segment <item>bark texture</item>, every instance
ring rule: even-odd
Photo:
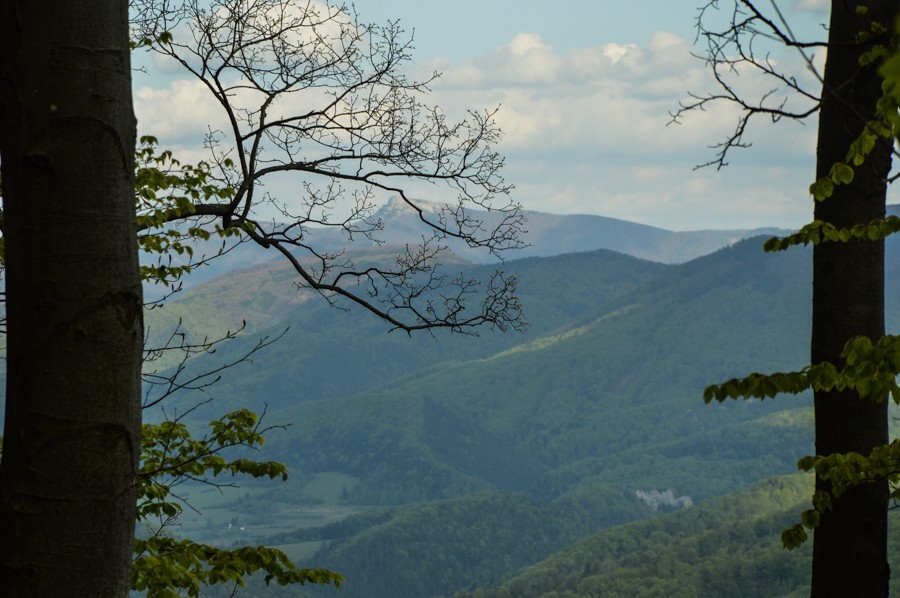
[[[133,178],[135,124],[132,103],[127,0],[0,0],[0,154],[2,158],[3,212],[7,284],[7,398],[3,455],[0,471],[0,590],[1,596],[127,596],[134,530],[136,470],[139,452],[142,301],[137,257]]]
[[[811,352],[812,363],[841,363],[841,352],[848,339],[862,334],[876,340],[884,335],[884,242],[823,243],[814,247],[813,316]],[[834,163],[844,161],[851,142],[861,134],[865,122],[873,118],[877,100],[881,97],[881,81],[874,67],[860,68],[859,57],[869,47],[856,43],[858,32],[868,30],[872,20],[892,26],[897,8],[896,0],[868,1],[869,13],[863,18],[856,14],[857,1],[835,0],[832,4],[828,50],[818,134],[817,177],[826,177]],[[812,596],[888,596],[889,571],[886,550],[888,485],[874,484],[856,488],[836,501],[833,511],[826,513],[815,531]],[[815,392],[816,452],[820,455],[856,451],[867,455],[871,449],[888,441],[887,405],[860,400],[854,391]],[[835,186],[834,196],[816,205],[814,217],[844,228],[885,216],[886,179],[891,163],[891,143],[882,142],[856,171],[852,184]],[[817,489],[828,489],[825,481],[817,480]]]

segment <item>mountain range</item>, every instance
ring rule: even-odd
[[[733,376],[803,367],[807,359],[811,295],[810,248],[771,254],[761,251],[765,236],[749,236],[753,231],[672,232],[607,218],[528,213],[531,245],[501,267],[516,278],[529,327],[520,334],[482,330],[478,336],[400,333],[350,304],[331,307],[315,294],[295,288],[291,268],[257,248],[242,247],[216,260],[162,308],[147,312],[148,339],[152,344],[178,330],[188,339],[216,338],[241,328],[237,337],[185,362],[182,377],[214,372],[215,384],[165,400],[166,416],[184,415],[198,426],[238,406],[265,413],[268,443],[256,458],[284,461],[293,474],[288,485],[246,484],[241,493],[212,497],[195,488],[185,495],[204,513],[184,522],[183,534],[213,543],[266,543],[284,547],[300,564],[331,567],[348,577],[340,595],[352,597],[491,596],[595,595],[593,587],[624,595],[657,579],[707,557],[717,584],[728,561],[703,543],[738,526],[734,551],[758,543],[759,574],[772,577],[772,595],[802,591],[802,562],[777,571],[777,532],[798,510],[808,482],[780,477],[795,471],[796,459],[812,451],[812,416],[810,396],[703,405],[703,387]],[[896,330],[900,245],[889,239],[887,290],[890,327]],[[446,266],[484,280],[498,267],[477,257],[453,255]],[[418,224],[408,224],[383,247],[353,249],[380,255],[416,238]],[[651,560],[649,552],[668,550],[678,541],[691,548],[694,560]],[[256,581],[245,595],[308,595],[308,588],[266,589]],[[410,214],[395,201],[382,208],[381,218],[395,225]],[[728,504],[750,505],[764,494],[773,497],[756,511],[731,509]],[[686,575],[683,588],[718,588]],[[163,409],[147,410],[148,419],[162,417]]]
[[[522,212],[524,219],[523,248],[505,252],[504,259],[519,259],[527,257],[545,257],[567,253],[606,249],[661,263],[681,263],[709,253],[748,237],[762,235],[772,236],[786,234],[786,230],[773,227],[752,229],[726,230],[671,231],[651,226],[594,215],[559,215],[527,210]],[[393,197],[375,212],[369,220],[381,223],[383,228],[377,235],[378,244],[389,246],[415,245],[431,235],[431,229],[421,222],[416,212],[398,197]],[[239,247],[216,258],[204,267],[198,268],[182,281],[186,289],[242,268],[251,268],[263,263],[279,260],[279,255],[250,243],[244,243]],[[338,228],[309,227],[305,235],[320,251],[369,250],[376,247],[376,241],[357,234],[352,241]],[[494,263],[498,259],[486,251],[471,251],[462,240],[446,239],[446,244],[451,252],[469,261],[479,263]],[[231,248],[232,244],[214,240],[200,243],[195,248],[195,255],[214,256],[224,248]],[[471,209],[471,216],[484,222],[486,228],[498,225],[501,214]],[[433,202],[416,201],[429,217],[436,221],[442,205]],[[144,291],[148,297],[155,298],[163,295],[163,289],[150,285]],[[173,263],[180,264],[183,258],[172,255]]]
[[[507,254],[508,259],[519,259],[525,257],[542,257],[601,249],[606,249],[661,263],[681,263],[709,253],[748,237],[764,235],[772,236],[787,234],[785,230],[772,227],[734,230],[702,230],[677,232],[613,218],[584,214],[562,215],[526,210],[521,213],[525,218],[523,240],[526,246]],[[398,197],[393,197],[375,213],[374,219],[384,222],[383,240],[387,245],[418,244],[429,231],[419,220],[416,212]],[[483,262],[495,261],[488,253],[470,252],[463,242],[450,242],[449,246],[452,251],[474,261]],[[502,215],[495,212],[472,211],[473,216],[484,221],[487,231],[498,225]],[[425,208],[426,216],[440,212],[440,205],[428,202],[416,202]]]
[[[279,531],[259,539],[284,545],[316,547],[303,562],[346,572],[349,581],[341,593],[350,596],[430,596],[501,583],[507,576],[595,532],[736,492],[759,480],[794,471],[797,458],[812,451],[810,399],[804,396],[704,406],[701,398],[704,385],[750,372],[802,368],[808,350],[811,272],[808,248],[768,255],[761,250],[764,237],[753,237],[681,264],[663,264],[607,250],[509,260],[502,267],[518,278],[529,327],[524,334],[483,333],[478,337],[388,334],[388,326],[351,307],[342,312],[299,293],[290,284],[290,271],[276,261],[237,271],[190,290],[163,310],[178,314],[190,333],[245,319],[253,324],[252,334],[225,344],[216,354],[191,360],[193,372],[238,359],[263,335],[286,334],[244,366],[227,370],[207,395],[216,399],[191,415],[203,419],[239,405],[266,412],[267,422],[291,427],[270,433],[265,453],[308,479],[331,473],[346,476],[341,501],[365,509],[338,524]],[[292,500],[288,492],[274,489],[249,498],[248,512],[286,513]],[[487,276],[496,266],[458,263],[468,276]]]

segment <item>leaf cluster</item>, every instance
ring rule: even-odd
[[[721,384],[707,386],[704,392],[705,403],[742,398],[772,398],[781,393],[798,394],[809,389],[826,391],[851,389],[856,390],[861,399],[882,402],[890,395],[896,403],[900,404],[900,388],[895,379],[900,372],[900,336],[888,335],[874,343],[866,337],[856,337],[847,342],[842,352],[844,364],[840,369],[832,363],[824,362],[808,366],[797,372],[766,374],[754,373],[744,378],[731,379]]]
[[[275,580],[279,585],[315,583],[341,585],[342,575],[323,569],[298,569],[281,550],[262,546],[247,546],[226,550],[187,540],[178,540],[165,534],[188,504],[173,493],[173,487],[190,480],[218,487],[226,484],[215,481],[218,476],[244,474],[254,478],[287,479],[286,465],[276,462],[260,462],[245,458],[227,459],[221,455],[223,450],[238,447],[260,448],[265,440],[258,415],[246,409],[239,409],[209,423],[209,432],[201,438],[194,438],[185,424],[178,420],[142,425],[142,451],[138,482],[137,520],[152,532],[150,537],[135,539],[132,569],[132,590],[147,591],[150,597],[178,596],[178,590],[186,590],[189,596],[198,596],[201,586],[232,583],[241,587],[245,586],[245,577],[259,571],[265,572],[266,585]]]
[[[850,184],[854,177],[854,169],[863,165],[878,141],[888,140],[892,142],[900,136],[900,74],[900,54],[897,50],[900,45],[900,37],[897,33],[888,36],[888,30],[882,23],[872,22],[868,31],[859,32],[859,42],[864,43],[873,39],[881,39],[885,43],[875,43],[860,58],[860,67],[879,63],[878,72],[882,79],[882,96],[876,103],[875,118],[866,122],[860,135],[851,143],[844,161],[833,164],[828,175],[817,180],[810,186],[810,193],[816,201],[823,201],[833,194],[835,185]]]
[[[851,227],[839,227],[821,220],[816,220],[803,226],[799,231],[785,237],[774,237],[765,242],[764,247],[766,251],[783,251],[792,246],[813,244],[814,245],[825,242],[848,242],[852,240],[871,241],[876,241],[900,231],[900,219],[896,216],[889,216],[885,218],[872,219],[869,223],[857,224]]]
[[[218,223],[209,228],[196,220],[180,228],[169,223],[190,218],[195,214],[197,202],[213,200],[228,200],[236,194],[232,187],[214,179],[208,163],[201,162],[196,165],[182,163],[174,157],[170,150],[159,151],[157,138],[143,135],[136,150],[135,188],[139,250],[157,257],[156,264],[141,264],[141,274],[143,280],[170,286],[190,272],[195,265],[191,261],[194,255],[193,242],[208,241],[215,236],[221,238],[240,237],[242,227],[224,227]],[[175,265],[172,259],[174,255],[188,257],[188,263]],[[225,166],[231,166],[227,160]]]
[[[825,362],[809,366],[797,372],[766,374],[755,373],[745,378],[729,380],[719,385],[711,385],[704,390],[705,402],[742,398],[771,398],[780,393],[797,394],[809,389],[828,391],[854,389],[861,400],[881,402],[890,397],[900,405],[900,387],[897,383],[897,377],[900,372],[900,336],[888,335],[875,342],[865,337],[856,337],[847,343],[842,352],[844,366],[840,369],[833,364]],[[819,478],[831,484],[831,491],[817,490],[812,497],[813,507],[802,513],[800,522],[784,530],[782,534],[783,546],[788,549],[797,548],[808,539],[807,530],[816,528],[823,512],[830,510],[832,502],[848,489],[862,484],[887,480],[891,487],[891,498],[900,500],[900,440],[876,447],[868,457],[855,453],[842,453],[804,457],[798,463],[798,469],[805,471],[815,471]]]
[[[900,439],[896,439],[890,443],[875,447],[867,456],[855,452],[803,457],[798,463],[798,468],[804,471],[814,471],[818,478],[828,483],[830,487],[829,491],[819,490],[815,491],[812,498],[813,508],[804,510],[800,517],[801,522],[793,525],[782,532],[782,542],[785,548],[793,549],[801,545],[808,537],[806,530],[812,530],[817,526],[823,513],[832,509],[832,501],[854,487],[868,483],[881,482],[887,480],[890,486],[890,498],[894,501],[900,500]]]
[[[142,451],[138,482],[138,520],[142,521],[152,516],[177,516],[183,510],[180,504],[168,501],[172,486],[187,480],[204,481],[207,474],[214,476],[244,474],[256,478],[263,477],[288,479],[285,465],[274,462],[256,462],[246,459],[227,460],[220,454],[223,449],[240,446],[257,447],[264,443],[257,415],[244,408],[225,415],[222,419],[209,422],[210,433],[202,438],[194,439],[186,425],[180,421],[164,421],[158,424],[147,423],[142,426]]]
[[[341,575],[325,569],[315,569],[297,568],[285,553],[280,550],[263,546],[246,546],[228,550],[221,549],[187,540],[177,540],[164,536],[156,536],[145,540],[137,539],[135,543],[135,553],[141,555],[133,562],[131,586],[133,590],[146,591],[148,596],[154,598],[167,598],[182,595],[179,590],[185,590],[188,596],[198,597],[203,586],[218,584],[234,584],[239,587],[246,586],[245,577],[260,571],[265,572],[265,582],[268,586],[273,579],[281,586],[292,584],[332,584],[338,588],[344,580]]]

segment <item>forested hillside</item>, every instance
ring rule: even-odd
[[[237,271],[192,289],[147,319],[158,332],[178,325],[189,335],[218,334],[247,320],[247,333],[188,363],[186,374],[207,371],[240,358],[264,336],[285,336],[251,357],[253,362],[226,369],[211,388],[164,403],[170,416],[212,399],[190,416],[200,423],[239,405],[266,412],[266,422],[290,427],[269,431],[264,458],[287,462],[295,481],[286,487],[253,485],[236,500],[209,502],[211,516],[198,515],[184,533],[205,529],[218,541],[262,542],[286,547],[303,564],[335,568],[349,579],[341,595],[375,597],[447,595],[460,590],[498,586],[517,572],[600,530],[655,538],[563,573],[537,569],[523,574],[536,589],[544,576],[576,593],[586,588],[633,588],[633,581],[688,567],[679,561],[655,562],[648,555],[675,547],[708,563],[709,575],[674,576],[687,588],[725,588],[721,572],[730,558],[712,540],[728,525],[760,550],[756,572],[773,580],[767,591],[790,590],[795,568],[772,556],[794,486],[788,481],[770,482],[779,490],[751,522],[738,524],[713,499],[774,475],[792,473],[797,458],[812,451],[811,414],[807,396],[704,406],[701,397],[706,384],[748,372],[791,369],[805,363],[809,316],[809,256],[805,250],[766,255],[757,237],[681,265],[663,265],[604,250],[510,261],[503,268],[518,279],[529,328],[523,333],[471,336],[398,334],[355,308],[335,309],[293,288],[289,272],[275,262]],[[659,537],[660,513],[695,521],[676,540]],[[456,262],[447,265],[474,278],[488,277],[495,267]],[[319,499],[311,487],[323,479],[343,480]],[[648,517],[647,528],[617,526]],[[888,294],[895,297],[897,275],[890,276]],[[241,534],[220,529],[230,518]],[[507,585],[497,595],[519,595]],[[597,577],[608,569],[622,575]]]
[[[544,596],[559,598],[584,598],[596,596],[646,596],[796,597],[809,596],[810,544],[792,552],[784,550],[780,541],[780,531],[797,522],[801,510],[808,508],[808,498],[813,486],[812,475],[796,475],[768,479],[736,493],[711,499],[693,508],[600,532],[526,569],[496,588],[485,588],[457,593],[453,598],[526,598]],[[896,532],[900,519],[894,514],[891,518],[890,550],[892,571],[900,567],[900,539]],[[900,580],[893,579],[890,595],[900,592]]]
[[[802,397],[704,407],[700,396],[706,383],[751,371],[796,367],[804,363],[809,309],[808,257],[802,250],[775,255],[762,253],[756,238],[682,265],[667,267],[604,251],[510,262],[507,268],[519,278],[531,328],[525,335],[484,334],[478,338],[412,337],[389,334],[359,313],[334,311],[307,302],[284,308],[278,325],[297,329],[255,358],[251,374],[236,369],[214,388],[212,408],[244,403],[258,410],[268,405],[268,422],[292,424],[286,431],[272,431],[266,452],[305,476],[332,471],[354,481],[342,489],[343,504],[386,506],[381,518],[344,519],[345,525],[284,531],[262,537],[265,542],[304,547],[304,564],[328,565],[348,575],[347,596],[412,596],[448,594],[467,587],[493,585],[515,571],[597,530],[672,509],[731,492],[766,477],[795,471],[796,458],[812,450],[808,400]],[[289,499],[280,493],[247,496],[246,511],[279,518]],[[250,283],[231,280],[235,293],[217,293],[222,314]],[[240,352],[243,340],[192,366]],[[201,287],[181,300],[200,306]],[[249,272],[267,290],[267,271]]]
[[[708,500],[698,506],[598,533],[525,570],[496,589],[459,593],[456,598],[520,598],[546,596],[565,598],[600,596],[676,596],[769,597],[808,594],[808,575],[811,547],[791,552],[784,551],[780,544],[780,530],[796,521],[812,489],[811,476],[795,475],[768,479],[739,492]]]
[[[237,368],[222,373],[223,379],[215,388],[218,410],[226,405],[261,407],[261,398],[272,410],[318,399],[335,398],[366,390],[415,372],[419,375],[430,367],[445,367],[453,363],[481,359],[559,331],[564,331],[604,306],[639,288],[667,267],[605,250],[540,259],[530,258],[508,262],[503,271],[519,280],[519,295],[529,327],[522,333],[481,330],[477,336],[451,334],[440,330],[411,336],[391,331],[389,325],[346,303],[331,308],[322,298],[294,288],[291,270],[280,262],[238,271],[189,291],[162,310],[149,312],[147,321],[153,335],[164,336],[180,322],[189,338],[215,337],[246,322],[251,333],[223,345],[215,354],[192,360],[190,371],[195,372],[214,368],[243,354],[263,334],[277,335],[290,327],[290,332],[254,360],[252,368]],[[497,267],[456,264],[447,265],[448,272],[464,270],[467,276],[480,279],[491,275]],[[195,397],[185,397],[186,405]]]
[[[667,269],[641,287],[590,309],[571,327],[485,358],[441,365],[358,395],[319,400],[271,414],[273,418],[294,423],[291,433],[273,437],[274,446],[294,465],[315,470],[339,470],[363,477],[352,498],[360,502],[393,503],[455,496],[486,487],[528,491],[552,498],[596,481],[670,487],[699,499],[735,489],[739,485],[792,466],[795,456],[775,448],[806,449],[809,438],[769,437],[762,430],[768,413],[806,405],[803,400],[704,407],[699,396],[707,382],[749,371],[802,365],[808,295],[799,273],[805,269],[803,252],[767,257],[753,240],[682,266]],[[726,467],[715,476],[708,475],[722,460],[744,461],[742,467]],[[572,270],[569,278],[589,276],[588,271]]]

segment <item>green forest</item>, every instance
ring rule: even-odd
[[[266,420],[291,427],[270,432],[263,452],[289,464],[289,483],[252,483],[220,499],[208,493],[211,508],[184,529],[187,535],[206,534],[208,513],[224,524],[237,515],[247,528],[242,534],[216,528],[210,538],[280,546],[303,564],[340,570],[348,579],[339,592],[349,596],[552,595],[598,595],[588,588],[611,588],[612,595],[631,595],[650,580],[660,578],[648,595],[669,595],[677,582],[687,595],[733,595],[734,584],[754,586],[746,595],[785,595],[803,591],[810,551],[784,552],[779,532],[797,520],[810,491],[807,476],[779,477],[796,471],[796,456],[810,453],[812,412],[808,398],[703,406],[698,397],[712,370],[719,377],[802,363],[809,308],[807,256],[801,251],[772,255],[760,251],[761,238],[754,238],[685,264],[664,266],[604,250],[508,263],[522,280],[522,297],[540,307],[526,333],[463,339],[354,335],[351,331],[372,323],[364,314],[318,315],[325,306],[304,303],[274,326],[309,331],[306,321],[319,323],[320,336],[283,337],[258,359],[260,372],[271,371],[272,388],[261,373],[254,380],[258,409],[267,408]],[[291,390],[321,372],[339,344],[343,361],[359,365],[359,381],[344,375],[342,389],[307,400]],[[386,356],[401,373],[362,393],[355,390]],[[236,369],[216,384],[216,400],[231,401],[249,381]],[[250,336],[197,361],[228,358],[255,340]],[[570,280],[565,304],[556,303],[555,281]],[[294,355],[295,371],[276,373],[281,355]],[[670,498],[654,505],[636,494],[668,491]],[[203,284],[177,301],[190,303],[205,291]],[[684,561],[658,562],[663,554],[682,554]],[[753,575],[770,580],[772,585],[748,584]],[[383,345],[410,343],[409,353]],[[744,573],[733,573],[737,553]],[[597,545],[620,546],[606,554]]]
[[[890,204],[900,130],[900,8],[888,0],[776,3],[710,0],[693,12],[693,41],[658,28],[646,42],[554,47],[541,38],[554,28],[528,33],[519,23],[503,45],[468,55],[416,58],[417,33],[395,17],[371,23],[354,4],[284,0],[47,0],[0,0],[0,366],[3,432],[0,484],[0,596],[463,598],[643,596],[900,596],[900,520],[893,509],[900,498],[900,241],[900,207]],[[625,4],[597,20],[595,4],[569,18],[571,31],[633,9]],[[749,155],[726,187],[705,176]],[[607,208],[685,230],[675,230],[599,215]],[[509,17],[530,17],[537,7],[524,0]],[[708,151],[693,165],[687,141]],[[439,19],[470,15],[462,5]],[[758,135],[766,151],[750,152]]]

